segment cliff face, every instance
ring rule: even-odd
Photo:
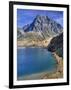
[[[63,33],[61,33],[61,34],[53,38],[48,46],[48,50],[52,52],[56,52],[59,56],[63,57]]]

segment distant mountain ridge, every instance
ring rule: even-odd
[[[21,32],[18,28],[18,35],[17,33],[19,39],[20,38],[28,38],[26,37],[30,38],[29,35],[30,33],[30,36],[33,38],[31,39],[38,37],[39,37],[43,39],[46,38],[53,36],[54,36],[63,32],[63,27],[59,24],[53,20],[51,19],[47,16],[43,16],[37,15],[36,17],[31,24],[28,24],[24,26],[22,31]],[[27,35],[27,33],[28,33],[28,34]],[[36,37],[35,37],[35,36],[36,36]]]

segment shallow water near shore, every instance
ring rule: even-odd
[[[55,59],[51,52],[50,53],[47,49],[41,48],[38,47],[38,48],[27,47],[29,48],[18,48],[17,51],[17,78],[22,77],[26,77],[24,76],[35,74],[36,75],[38,73],[42,73],[48,71],[46,72],[51,72],[55,70],[56,70],[57,64]],[[40,79],[38,77],[36,79]],[[36,78],[32,78],[34,79]]]

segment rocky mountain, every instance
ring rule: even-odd
[[[24,39],[22,38],[29,39],[35,39],[33,40],[37,39],[41,40],[55,36],[63,32],[63,30],[62,26],[53,20],[51,19],[47,16],[43,16],[37,15],[36,17],[31,24],[28,24],[26,25],[22,28],[23,30],[18,29],[18,33],[17,36],[18,34],[18,39]]]
[[[63,57],[63,33],[61,33],[61,34],[53,38],[48,46],[48,50],[52,52],[56,52],[59,56]]]
[[[39,32],[43,35],[46,36],[51,36],[62,32],[63,29],[61,25],[56,22],[48,17],[49,16],[43,16],[37,15],[33,22],[29,25],[24,26],[27,28],[24,28],[23,26],[24,31],[26,32],[30,31]]]

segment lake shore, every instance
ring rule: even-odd
[[[55,52],[52,52],[52,54],[54,57],[57,63],[57,67],[56,70],[55,70],[51,72],[46,71],[41,73],[33,74],[24,76],[18,77],[18,80],[28,80],[41,79],[52,79],[59,78],[63,78],[63,58],[58,56]],[[47,49],[47,47],[50,42],[52,38],[50,38],[47,40],[48,39],[41,41],[31,41],[29,44],[27,41],[23,41],[22,43],[22,41],[18,41],[17,44],[18,44],[18,48],[22,49],[23,48],[29,48],[30,47],[35,48],[40,47],[38,48],[43,48]]]
[[[51,54],[53,54],[53,56],[57,59],[55,59],[57,63],[57,68],[55,72],[47,73],[43,76],[43,79],[46,79],[44,78],[49,79],[62,78],[63,78],[63,61],[62,57],[59,57],[55,52]]]
[[[30,80],[43,79],[52,79],[63,78],[63,62],[62,57],[59,57],[55,52],[53,53],[52,53],[54,57],[55,57],[57,62],[57,66],[56,70],[49,72],[47,71],[40,73],[33,74],[24,76],[18,77],[18,80]]]
[[[34,80],[39,79],[43,79],[44,75],[52,73],[50,72],[45,71],[45,72],[38,73],[29,75],[22,76],[17,78],[19,80]],[[54,70],[53,72],[55,72]]]

